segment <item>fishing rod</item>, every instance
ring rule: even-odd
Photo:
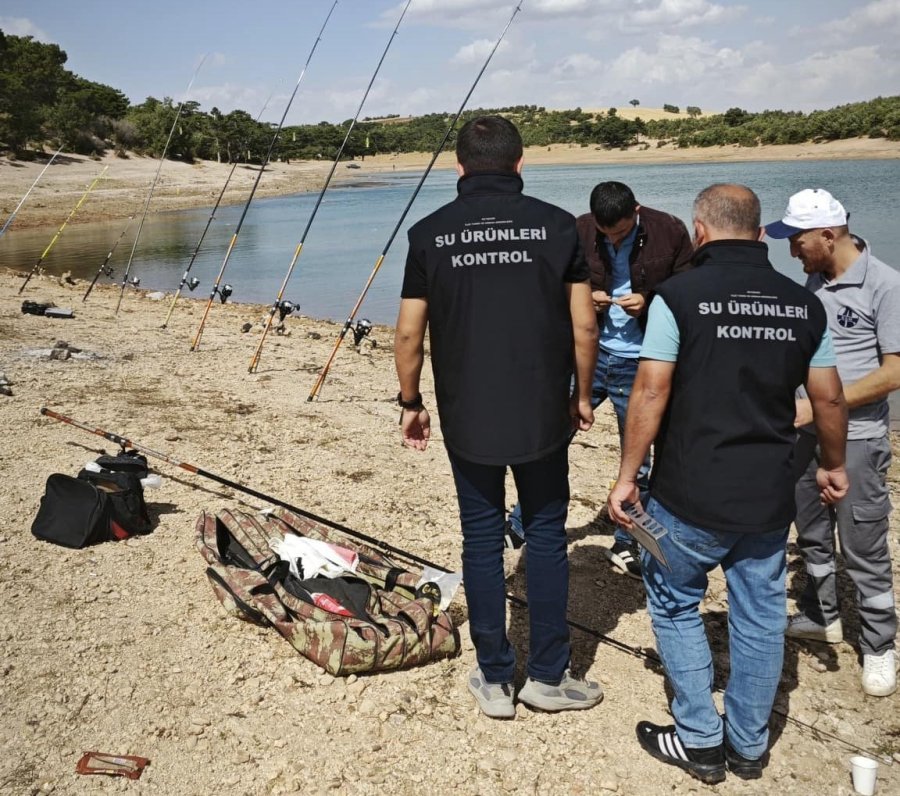
[[[341,532],[347,536],[369,544],[408,562],[430,567],[444,573],[450,573],[449,569],[420,556],[339,523],[320,516],[232,480],[220,476],[191,463],[180,461],[173,457],[145,446],[128,438],[76,420],[42,406],[39,414],[62,422],[108,440],[119,446],[123,451],[130,448],[199,476],[277,506]],[[647,661],[656,667],[663,668],[661,660],[655,651],[622,642],[595,629],[567,617],[566,621],[568,626],[622,652]],[[893,761],[891,757],[860,746],[839,736],[800,720],[777,708],[773,708],[773,712],[799,728],[807,730],[817,739],[824,737],[857,752],[881,759],[889,766]],[[516,607],[527,608],[527,601],[507,592],[506,599]]]
[[[185,91],[183,98],[179,104],[163,150],[160,159],[156,174],[152,182],[147,196],[139,225],[125,269],[119,295],[114,314],[118,315],[126,287],[129,282],[128,278],[135,253],[148,212],[150,203],[157,183],[159,179],[162,167],[181,114],[183,108],[195,80],[207,57],[204,55],[194,72]],[[132,282],[136,287],[137,281]]]
[[[248,373],[253,373],[257,368],[264,344],[275,314],[279,311],[282,320],[296,308],[294,303],[282,301],[286,287],[301,253],[304,243],[351,134],[382,65],[412,0],[407,0],[367,87],[355,115],[350,124],[334,159],[330,170],[319,194],[280,288],[266,319],[262,334],[248,368]]]
[[[231,254],[235,246],[251,203],[254,197],[264,171],[269,162],[280,135],[287,115],[327,25],[337,4],[338,0],[334,0],[313,44],[286,106],[280,121],[270,143],[269,148],[255,180],[236,227],[228,245],[225,256],[213,285],[199,325],[192,342],[190,351],[197,351],[210,309],[217,294],[224,305],[232,291],[231,285],[226,284],[220,290],[220,285]]]
[[[129,228],[134,216],[129,216],[129,218],[124,228],[118,237],[90,283],[83,297],[82,302],[86,301],[93,289],[101,274],[105,273],[108,276],[112,277],[113,270],[108,264],[119,243]]]
[[[24,280],[18,291],[20,295],[30,280],[37,271],[41,264],[63,232],[69,221],[73,218],[77,211],[96,185],[105,174],[110,166],[105,166],[99,175],[89,185],[77,203],[43,252],[40,257]]]
[[[189,291],[193,291],[199,284],[199,280],[189,277],[190,272],[217,211],[238,165],[239,161],[235,160],[217,199],[203,231],[181,279],[161,328],[166,328],[182,290],[187,284]],[[255,121],[258,123],[270,100],[271,94],[264,104]],[[245,143],[249,144],[249,140]]]
[[[341,330],[330,355],[307,399],[311,402],[318,395],[340,346],[351,326],[396,236],[438,157],[443,150],[462,114],[464,109],[515,17],[521,9],[521,1],[515,8],[513,12],[462,102],[457,112],[419,181],[381,253],[378,257],[363,289]],[[359,335],[354,332],[358,340]]]
[[[44,167],[7,220],[0,231],[0,236],[2,236],[10,225],[17,214],[34,188],[40,180],[43,175],[61,152],[63,148],[62,145],[53,155]]]

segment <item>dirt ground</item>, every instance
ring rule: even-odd
[[[454,570],[459,566],[460,540],[451,476],[439,429],[424,455],[400,448],[390,328],[377,327],[359,352],[346,341],[317,402],[306,398],[337,337],[338,325],[300,317],[287,319],[287,335],[269,335],[257,374],[246,373],[259,331],[240,332],[244,322],[258,323],[264,308],[245,305],[214,305],[198,352],[188,352],[203,304],[182,298],[166,331],[160,329],[169,302],[130,290],[115,317],[116,287],[100,287],[82,304],[85,285],[40,276],[17,296],[21,277],[0,271],[0,365],[13,393],[0,402],[0,794],[384,794],[691,794],[710,789],[641,753],[633,732],[638,719],[668,722],[665,678],[640,652],[654,647],[642,585],[613,571],[602,554],[613,538],[600,513],[618,464],[614,417],[607,408],[571,448],[571,619],[603,636],[573,631],[575,665],[603,683],[606,699],[594,710],[553,716],[520,709],[514,722],[496,722],[482,716],[465,688],[465,676],[474,664],[462,591],[451,608],[464,642],[460,656],[412,670],[336,680],[301,657],[274,632],[227,617],[213,595],[192,532],[200,511],[260,507],[259,502],[152,458],[164,484],[147,495],[156,529],[148,536],[73,551],[37,541],[28,532],[49,473],[75,473],[111,443],[38,414],[42,405],[347,525]],[[724,794],[851,794],[849,759],[860,750],[881,760],[878,793],[900,793],[900,697],[866,698],[860,690],[852,593],[844,580],[846,642],[832,647],[788,642],[781,691],[773,721],[771,760],[762,781],[747,783],[732,777],[714,790]],[[76,760],[87,750],[142,755],[153,761],[138,781],[75,775]],[[704,608],[722,686],[727,675],[727,599],[721,573],[714,573]],[[74,308],[76,318],[64,321],[20,313],[22,298]],[[524,596],[524,563],[518,552],[508,552],[509,593]],[[521,610],[510,609],[511,636],[524,658],[528,625]],[[62,361],[47,356],[60,339],[83,352]],[[793,545],[789,597],[803,577]],[[896,457],[890,483],[896,505],[900,473]],[[423,387],[426,403],[434,405],[430,372]],[[891,534],[897,563],[898,518],[896,511]]]

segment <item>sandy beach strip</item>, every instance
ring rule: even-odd
[[[40,179],[12,222],[10,230],[62,224],[90,184],[107,165],[107,173],[71,219],[71,224],[122,218],[143,213],[149,191],[159,168],[159,160],[132,155],[125,159],[111,154],[98,158],[62,154]],[[525,155],[526,165],[638,165],[831,159],[900,159],[900,141],[862,138],[822,143],[757,147],[724,146],[682,149],[669,145],[642,144],[623,151],[570,144],[527,148]],[[149,207],[150,213],[214,205],[233,166],[204,160],[191,164],[175,161],[164,162]],[[260,182],[257,198],[320,190],[332,165],[329,161],[272,162]],[[423,171],[432,157],[431,153],[382,154],[355,161],[357,168],[348,168],[346,163],[339,164],[332,181],[335,185],[369,180],[383,173]],[[0,158],[0,223],[4,223],[28,191],[46,163]],[[245,203],[258,172],[258,167],[240,164],[235,170],[223,199],[224,205]],[[452,152],[444,152],[435,163],[435,169],[452,169],[456,163]]]

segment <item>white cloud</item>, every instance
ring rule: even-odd
[[[702,0],[658,0],[654,2],[636,2],[633,8],[624,15],[621,21],[621,26],[625,30],[686,28],[732,21],[744,14],[746,10],[746,6],[724,6]]]
[[[194,86],[190,93],[189,100],[200,102],[203,109],[209,111],[215,106],[225,114],[237,108],[241,109],[254,116],[259,112],[269,95],[264,89],[254,86],[231,83],[225,83],[220,85]],[[279,119],[290,93],[271,96],[266,107],[265,119],[277,115]]]
[[[900,85],[900,64],[896,61],[884,61],[878,46],[867,45],[848,49],[814,53],[800,60],[785,64],[766,62],[757,65],[736,82],[733,88],[736,95],[752,102],[754,106],[802,110],[829,108],[839,104],[867,99],[884,92],[884,85]]]
[[[494,47],[496,40],[480,39],[463,46],[455,53],[451,60],[452,63],[461,64],[483,64]],[[511,47],[508,40],[503,40],[497,49],[497,56],[512,52]]]
[[[548,16],[567,16],[577,14],[584,16],[594,16],[599,12],[604,11],[611,6],[616,7],[610,2],[601,2],[597,0],[535,0],[527,6],[529,10]]]
[[[873,35],[884,41],[886,36],[900,34],[900,0],[875,0],[860,8],[855,10],[846,18],[827,21],[820,26],[822,30],[834,36],[848,41],[860,37],[870,40]]]
[[[590,80],[601,71],[604,65],[602,61],[584,53],[573,53],[559,60],[551,69],[552,76],[561,80]]]
[[[614,60],[607,76],[608,81],[614,83],[618,81],[633,85],[672,85],[677,86],[694,84],[699,80],[715,74],[715,81],[723,81],[725,74],[740,70],[745,64],[741,51],[725,47],[717,47],[712,43],[696,37],[686,37],[661,33],[656,40],[657,46],[655,51],[649,51],[640,46],[626,50]]]
[[[47,43],[51,43],[55,40],[27,18],[0,16],[0,28],[5,34],[24,37],[25,36],[32,36],[35,40]]]

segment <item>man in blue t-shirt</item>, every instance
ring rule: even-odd
[[[653,441],[655,450],[647,513],[666,530],[658,540],[661,557],[642,552],[643,577],[657,646],[674,694],[671,707],[675,725],[661,726],[644,720],[637,725],[638,742],[655,759],[680,767],[708,784],[724,781],[727,769],[742,779],[761,778],[768,745],[768,723],[782,672],[786,618],[785,587],[787,534],[795,509],[792,477],[796,387],[807,386],[822,452],[815,475],[820,500],[831,505],[841,499],[849,488],[843,460],[847,415],[823,302],[771,266],[761,233],[759,198],[743,185],[714,185],[699,194],[694,204],[695,269],[665,282],[652,302],[638,370],[628,410],[621,468],[608,502],[610,517],[628,527],[633,523],[623,504],[642,504],[636,475]],[[727,583],[730,667],[722,717],[713,699],[714,665],[699,608],[706,592],[709,572],[721,565]]]

